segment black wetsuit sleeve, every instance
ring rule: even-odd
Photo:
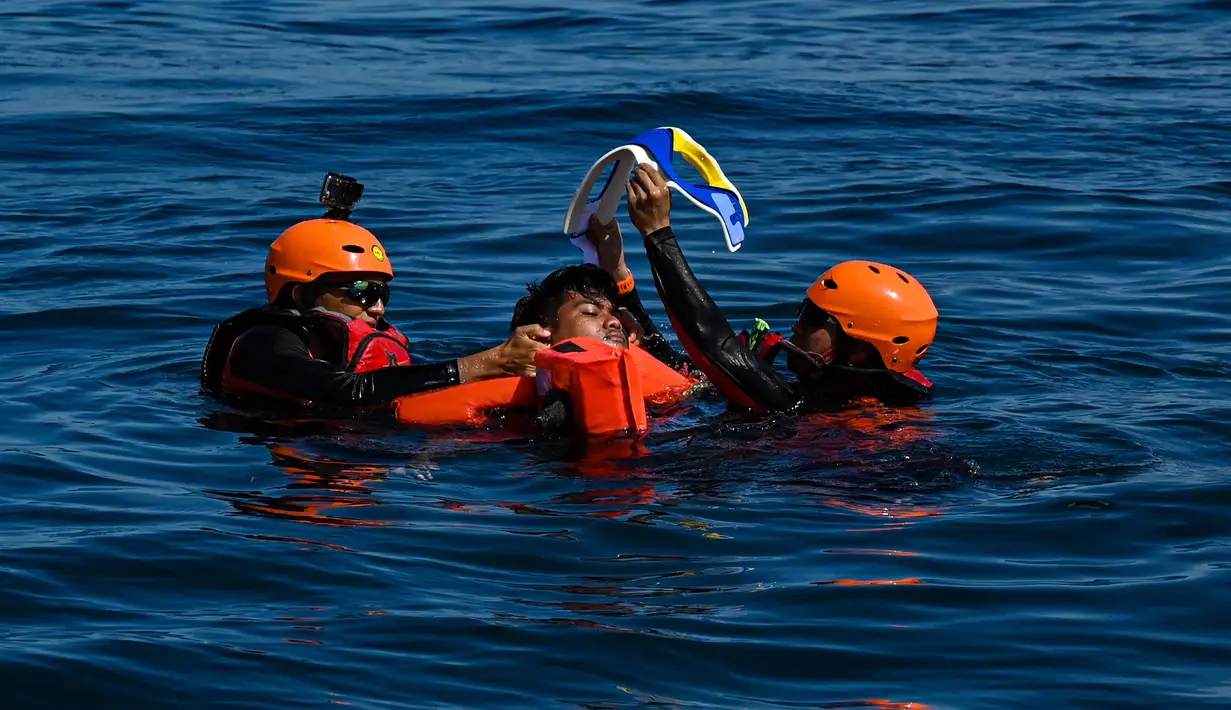
[[[325,361],[313,358],[300,338],[284,328],[273,326],[252,328],[235,341],[230,358],[231,372],[238,377],[271,390],[315,403],[334,406],[363,406],[384,404],[398,397],[460,383],[457,361],[388,367],[362,373],[346,372]]]
[[[666,227],[645,237],[645,248],[656,286],[678,338],[698,368],[702,370],[730,402],[757,410],[785,410],[797,405],[798,399],[793,387],[766,362],[744,346],[717,305],[699,282],[687,262],[671,228]]]
[[[619,297],[615,305],[619,308],[624,308],[635,321],[642,331],[642,347],[654,357],[670,367],[677,370],[687,367],[691,368],[691,362],[686,355],[675,350],[667,339],[656,326],[645,309],[637,289],[634,287],[629,293]]]

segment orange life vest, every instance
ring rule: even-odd
[[[536,358],[536,378],[510,377],[465,384],[434,391],[405,396],[395,400],[396,418],[402,423],[420,425],[481,425],[493,410],[535,410],[546,401],[561,394],[568,395],[575,429],[583,433],[643,432],[648,429],[646,404],[670,402],[683,396],[696,381],[675,371],[639,347],[620,349],[593,338],[573,338],[539,352]]]

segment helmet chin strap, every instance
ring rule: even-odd
[[[789,351],[801,357],[818,370],[823,370],[827,367],[831,366],[832,355],[828,360],[824,355],[803,349],[788,340],[781,340],[781,346]]]
[[[837,347],[830,351],[830,356],[826,359],[825,355],[803,349],[788,340],[782,340],[781,345],[787,350],[800,356],[817,370],[821,372],[828,370],[842,371],[857,374],[882,374],[890,371],[886,368],[872,368],[858,367],[851,365],[834,365],[833,361],[837,354]]]

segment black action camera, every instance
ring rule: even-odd
[[[365,187],[354,178],[333,172],[329,172],[326,176],[322,185],[319,201],[329,209],[324,218],[347,220],[355,206],[359,201]]]

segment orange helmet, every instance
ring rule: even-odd
[[[807,291],[808,300],[836,319],[845,334],[872,344],[880,354],[887,368],[899,372],[906,372],[914,368],[933,342],[938,323],[938,312],[925,288],[911,276],[891,266],[869,261],[847,261],[833,267],[822,275]]]
[[[271,245],[266,261],[265,278],[269,303],[274,303],[286,283],[308,283],[327,273],[350,272],[380,273],[392,280],[394,273],[383,246],[371,232],[351,222],[331,219],[314,219],[297,223],[282,233]]]

